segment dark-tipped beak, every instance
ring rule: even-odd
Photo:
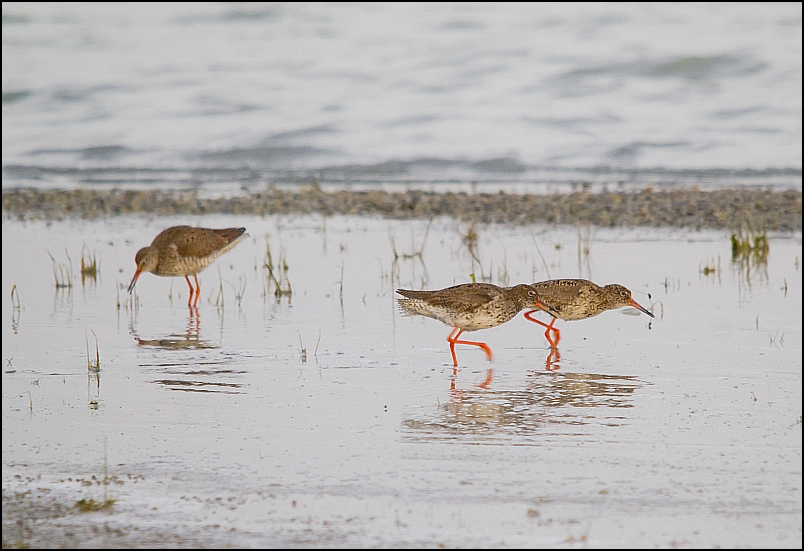
[[[636,308],[646,314],[652,318],[655,318],[654,314],[653,314],[645,308],[640,305],[635,301],[632,298],[629,302],[630,305]]]
[[[134,275],[132,280],[128,288],[128,293],[130,294],[133,290],[137,281],[143,270],[140,268],[138,268]]]

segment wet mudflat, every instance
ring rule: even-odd
[[[769,234],[769,254],[733,256],[728,231],[471,225],[440,217],[432,221],[319,215],[261,217],[214,215],[146,218],[135,216],[53,222],[3,221],[3,545],[58,546],[221,546],[343,547],[686,546],[801,547],[801,234]],[[477,347],[458,347],[459,367],[455,376],[446,338],[451,328],[431,319],[400,316],[393,292],[398,287],[435,289],[470,281],[471,274],[502,286],[568,276],[626,285],[657,319],[627,309],[576,322],[559,322],[561,360],[553,363],[542,329],[519,316],[500,327],[469,334],[495,351],[492,364]],[[188,309],[186,282],[143,274],[133,298],[124,293],[134,271],[134,253],[167,226],[184,223],[209,227],[246,226],[251,237],[202,272],[199,308]],[[100,264],[96,277],[81,274],[81,252]],[[82,514],[74,505],[81,500],[110,507]],[[488,388],[479,388],[491,367],[493,378]],[[268,249],[274,277],[267,275]]]

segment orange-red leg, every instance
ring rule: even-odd
[[[451,353],[453,358],[454,367],[458,366],[456,354],[454,348],[455,344],[465,344],[481,347],[485,352],[489,361],[493,359],[492,352],[488,345],[482,342],[457,340],[458,338],[464,331],[458,327],[455,327],[448,337],[447,339],[450,344]]]
[[[196,286],[195,289],[190,281],[188,276],[185,276],[190,292],[188,302],[188,307],[196,307],[200,294],[200,285],[197,278],[197,275],[194,275],[195,282]]]
[[[196,295],[194,300],[193,307],[197,307],[197,305],[200,295],[200,284],[197,278],[197,275],[194,274],[194,278],[196,286]]]
[[[194,289],[190,280],[188,276],[186,274],[185,279],[188,285],[189,289],[188,307],[192,307],[192,301],[194,294]]]
[[[549,325],[539,320],[532,317],[531,315],[539,310],[532,310],[525,313],[524,316],[525,318],[546,328],[544,335],[550,344],[552,348],[557,349],[557,346],[560,339],[560,331],[556,328],[552,327],[556,320],[553,316],[551,323]],[[553,332],[555,336],[555,340],[552,339],[550,335],[551,332]]]

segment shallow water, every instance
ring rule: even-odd
[[[450,220],[406,221],[348,217],[207,217],[187,219],[125,217],[99,221],[3,222],[3,542],[71,546],[160,545],[451,547],[497,546],[801,546],[801,235],[772,235],[768,258],[733,262],[728,233],[712,231],[478,226],[474,260],[464,239],[471,228]],[[493,348],[492,364],[478,348],[458,346],[459,369],[454,377],[445,326],[432,319],[401,317],[394,303],[394,288],[406,287],[434,289],[468,281],[472,272],[503,285],[569,276],[627,285],[657,319],[625,309],[577,322],[559,322],[561,361],[552,363],[542,329],[519,316],[503,326],[471,334]],[[143,274],[133,303],[124,292],[133,274],[133,254],[166,226],[186,222],[209,227],[246,225],[251,237],[201,274],[202,294],[197,310],[188,308],[185,282]],[[284,259],[293,295],[277,299],[263,269],[268,242],[275,267]],[[54,514],[55,506],[108,497],[117,500],[109,512]],[[55,289],[51,252],[58,267],[72,261],[73,288]],[[81,248],[98,255],[99,277],[80,280]],[[88,354],[94,362],[96,336],[101,371],[87,371]],[[479,388],[492,368],[490,388]]]

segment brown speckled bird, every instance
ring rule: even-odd
[[[469,283],[432,291],[422,291],[398,289],[397,293],[407,298],[398,299],[398,303],[405,316],[421,315],[438,320],[454,328],[447,339],[450,345],[454,366],[458,366],[454,344],[464,344],[478,346],[484,350],[488,359],[492,360],[492,350],[483,342],[457,340],[464,331],[474,331],[494,327],[511,320],[523,308],[539,308],[538,294],[533,286],[522,284],[507,288],[485,283]]]
[[[567,321],[590,318],[608,310],[629,306],[636,308],[653,318],[653,314],[632,299],[630,290],[621,285],[612,284],[601,287],[590,281],[583,279],[557,279],[535,283],[530,286],[537,290],[540,304],[536,307],[550,314],[553,318],[549,325],[532,317],[537,310],[526,312],[524,316],[528,319],[546,328],[545,335],[552,348],[556,349],[560,338],[560,331],[552,326],[558,318]],[[551,331],[556,337],[551,338]]]
[[[137,268],[127,292],[132,292],[138,279],[143,272],[151,272],[158,276],[175,277],[184,276],[190,289],[188,306],[196,307],[200,293],[200,285],[196,275],[206,268],[219,256],[233,248],[248,235],[245,228],[212,229],[186,226],[177,226],[166,229],[156,236],[150,246],[142,248],[136,253],[135,260]],[[190,274],[195,278],[195,290],[189,279]]]

